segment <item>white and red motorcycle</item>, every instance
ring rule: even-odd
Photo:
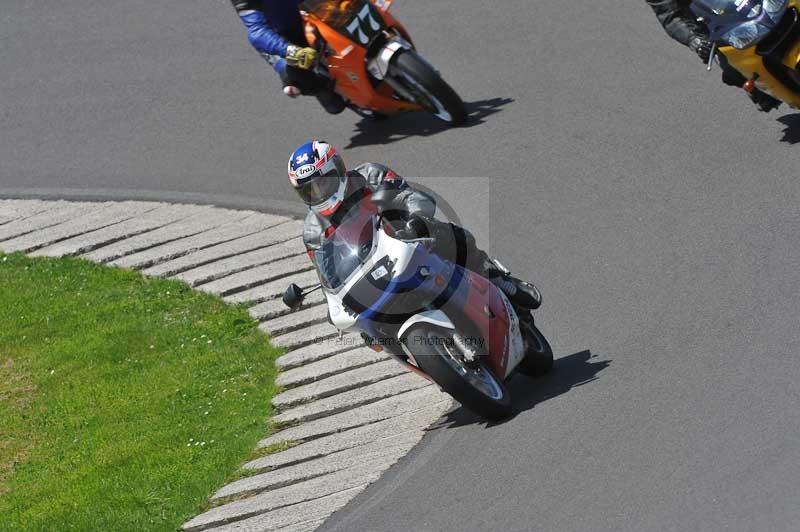
[[[553,355],[550,345],[534,324],[532,312],[518,311],[492,282],[429,251],[431,239],[399,240],[389,235],[394,233],[390,223],[378,215],[372,204],[363,204],[350,210],[334,231],[327,234],[320,249],[315,252],[313,258],[328,305],[330,322],[341,331],[359,332],[372,349],[386,352],[411,370],[434,382],[464,406],[488,420],[501,420],[511,415],[511,399],[504,383],[516,370],[529,376],[541,376],[553,367]],[[284,303],[291,308],[299,306],[304,295],[299,287],[291,285],[284,295]]]

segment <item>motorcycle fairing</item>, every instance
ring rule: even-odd
[[[301,8],[309,13],[313,14],[332,28],[346,37],[363,46],[367,45],[386,28],[385,24],[380,12],[371,2],[363,0],[349,0],[345,1],[333,0],[307,0],[301,4]]]
[[[742,74],[745,78],[755,80],[756,86],[761,90],[784,102],[792,108],[800,109],[800,94],[791,88],[791,80],[783,79],[797,69],[800,58],[800,37],[795,30],[791,30],[790,38],[794,41],[787,47],[788,51],[784,52],[783,57],[775,57],[775,53],[770,53],[767,57],[760,55],[766,44],[771,43],[773,36],[769,36],[758,46],[739,50],[731,46],[721,46],[718,51],[723,54],[730,65]],[[781,30],[787,17],[797,17],[799,0],[789,0],[789,8],[777,28]],[[789,70],[781,73],[783,67]]]
[[[334,290],[326,289],[326,294],[329,304],[341,309],[348,309],[338,317],[332,314],[332,322],[338,329],[363,331],[375,337],[379,336],[376,327],[386,323],[384,307],[395,295],[414,289],[418,289],[424,279],[418,275],[419,266],[410,269],[409,264],[412,260],[420,260],[414,253],[414,246],[389,237],[379,230],[373,244],[373,249],[369,255],[343,285]],[[397,272],[408,272],[406,276],[397,275]],[[358,316],[359,323],[355,324]]]
[[[362,108],[389,114],[405,111],[419,111],[423,108],[417,104],[394,97],[394,90],[383,81],[374,85],[367,68],[368,59],[380,54],[380,49],[367,48],[362,42],[360,34],[355,30],[355,38],[348,33],[339,31],[311,11],[304,9],[300,12],[305,22],[305,35],[310,46],[316,46],[320,37],[324,42],[326,52],[323,56],[327,68],[336,83],[336,89],[345,99]],[[413,47],[413,42],[404,27],[385,9],[371,7],[378,2],[366,2],[359,0],[358,4],[371,4],[367,8],[373,19],[385,29],[394,30]],[[338,5],[340,3],[332,0],[317,0],[314,4]],[[365,27],[373,28],[370,20],[361,23],[363,32]],[[374,42],[379,44],[383,38],[379,35]]]
[[[326,291],[333,324],[341,329],[364,332],[374,338],[384,337],[387,329],[394,330],[398,340],[404,337],[398,331],[408,331],[405,325],[416,316],[432,310],[441,310],[464,335],[474,335],[483,341],[488,366],[500,379],[505,379],[522,359],[525,354],[517,315],[505,295],[490,281],[460,266],[452,264],[427,251],[423,245],[403,242],[378,231],[376,250],[364,263],[355,277],[334,294]]]
[[[486,343],[487,350],[490,354],[489,360],[490,366],[495,374],[505,379],[526,355],[520,331],[518,316],[507,298],[500,289],[488,280],[477,274],[465,269],[465,282],[461,284],[467,287],[466,294],[466,300],[463,310],[468,319],[476,325]]]
[[[775,26],[787,9],[787,0],[694,0],[690,8],[703,22],[708,28],[711,39],[718,42],[724,42],[739,49],[743,49],[755,45],[769,33]]]

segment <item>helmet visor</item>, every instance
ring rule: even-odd
[[[340,177],[336,171],[331,171],[326,174],[316,178],[296,189],[298,194],[303,202],[310,206],[316,205],[325,201],[336,193],[339,187]]]

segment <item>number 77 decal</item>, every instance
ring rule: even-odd
[[[365,4],[363,8],[347,27],[348,32],[355,36],[357,34],[359,40],[362,44],[366,44],[370,41],[361,24],[362,22],[368,20],[370,26],[373,31],[376,31],[380,29],[380,25],[373,17],[372,13],[371,13],[369,4]]]

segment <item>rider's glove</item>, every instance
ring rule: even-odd
[[[287,47],[286,58],[287,62],[291,65],[296,66],[301,69],[307,70],[313,67],[317,59],[317,51],[310,47],[301,47],[294,45],[290,45]]]
[[[707,38],[703,36],[696,36],[689,41],[688,47],[694,52],[695,52],[704,63],[708,63],[712,50],[712,42]]]
[[[419,215],[412,215],[407,221],[404,227],[395,231],[394,238],[401,240],[412,240],[418,238],[423,238],[431,236],[431,222],[423,216]]]

